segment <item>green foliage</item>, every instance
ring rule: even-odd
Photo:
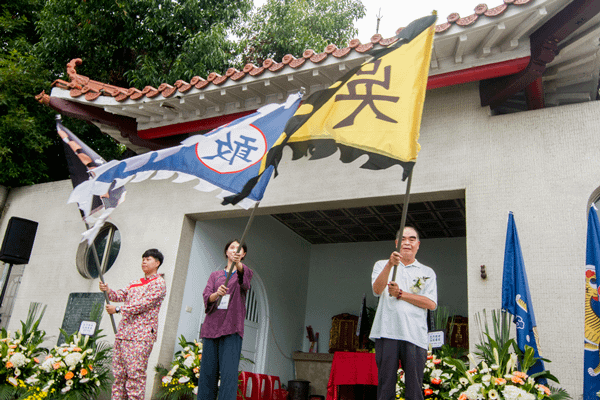
[[[269,57],[279,60],[288,53],[299,56],[307,47],[320,51],[329,43],[342,47],[357,33],[352,23],[365,14],[361,0],[271,0],[256,13],[250,14],[252,0],[216,1],[212,0],[16,0],[3,4],[0,16],[0,30],[2,34],[0,66],[0,185],[14,187],[69,178],[63,148],[55,129],[53,110],[41,104],[33,97],[43,91],[49,92],[54,79],[67,79],[66,64],[73,59],[81,58],[83,62],[76,71],[94,80],[122,87],[158,86],[162,83],[174,83],[180,79],[189,81],[194,76],[206,77],[210,72],[225,73],[228,67],[241,67],[246,61],[259,62]],[[64,116],[63,124],[107,160],[120,159],[125,149],[93,125]]]
[[[49,175],[47,160],[44,150],[52,143],[44,133],[43,126],[51,120],[51,112],[35,101],[34,94],[39,93],[50,77],[42,62],[33,55],[33,44],[37,38],[34,26],[37,13],[42,7],[43,1],[24,0],[4,3],[0,17],[0,24],[3,40],[1,41],[2,55],[0,59],[0,184],[11,186],[19,186],[23,184],[30,184],[47,179]]]
[[[234,60],[230,50],[235,50],[227,36],[227,27],[234,25],[234,21],[251,8],[251,0],[239,0],[224,2],[212,0],[137,0],[125,1],[103,0],[89,1],[67,0],[55,0],[46,2],[37,26],[42,39],[36,46],[43,58],[52,63],[54,71],[64,71],[66,63],[75,58],[82,58],[81,73],[96,80],[123,87],[131,85],[142,88],[147,85],[157,86],[164,81],[172,83],[179,79],[189,79],[195,75],[205,76],[211,71],[222,71]]]
[[[47,1],[43,0],[19,0],[3,4],[0,20],[0,28],[2,35],[0,65],[0,185],[14,187],[69,178],[63,148],[56,131],[54,120],[54,110],[41,104],[35,99],[35,95],[48,89],[53,79],[64,73],[66,63],[60,64],[60,73],[54,72],[51,67],[52,63],[39,52],[37,46],[41,39],[35,24],[40,22],[39,17]],[[100,145],[97,149],[100,154],[111,159],[113,155],[121,153],[112,139],[105,136],[96,127],[78,121],[74,122],[68,119],[64,122],[69,128],[85,125],[85,131],[73,130],[84,140],[91,138]],[[47,55],[50,59],[55,54],[53,50]]]
[[[244,61],[259,64],[269,58],[280,61],[287,53],[299,58],[306,49],[311,48],[320,53],[328,44],[334,44],[340,47],[345,47],[349,41],[355,37],[357,29],[352,25],[366,14],[365,8],[360,0],[268,0],[264,5],[251,15],[248,25],[241,30],[245,45]]]
[[[500,347],[504,347],[505,343],[510,340],[511,314],[507,312],[504,312],[498,309],[491,311],[491,324],[488,320],[488,316],[485,309],[475,314],[475,318],[480,334],[480,343],[482,344],[486,343],[486,338],[493,337]]]

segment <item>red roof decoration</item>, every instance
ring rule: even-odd
[[[200,91],[212,85],[220,86],[229,80],[238,81],[246,76],[257,77],[268,71],[277,73],[289,68],[296,69],[308,62],[316,64],[321,63],[329,57],[342,58],[353,52],[364,53],[376,46],[386,46],[394,42],[395,38],[384,38],[379,34],[374,34],[368,43],[361,43],[359,39],[354,39],[349,42],[347,47],[340,49],[332,44],[328,45],[322,53],[316,53],[310,49],[305,50],[300,58],[296,58],[290,54],[284,56],[280,63],[270,59],[265,60],[261,66],[247,63],[241,71],[231,68],[222,76],[214,72],[210,73],[206,79],[197,76],[193,77],[189,83],[179,80],[172,85],[163,82],[158,88],[148,86],[141,90],[134,88],[125,89],[96,81],[76,73],[76,66],[82,63],[82,59],[75,59],[67,64],[67,72],[71,81],[57,80],[51,85],[70,91],[70,96],[74,98],[85,96],[86,101],[92,101],[101,96],[109,96],[120,102],[127,100],[138,100],[144,97],[153,98],[161,94],[165,99],[178,93],[185,93],[194,87]],[[514,5],[518,6],[528,4],[534,0],[503,0],[503,4],[490,9],[483,3],[476,6],[473,14],[463,18],[457,13],[450,14],[447,18],[447,22],[435,26],[436,34],[441,34],[447,31],[454,25],[465,28],[473,24],[481,17],[496,17],[505,12],[509,6]]]

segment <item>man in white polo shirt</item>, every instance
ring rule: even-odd
[[[418,262],[415,257],[420,245],[419,236],[415,228],[406,226],[401,236],[399,231],[396,240],[396,248],[401,239],[400,252],[394,251],[387,260],[378,261],[374,266],[371,279],[374,296],[380,297],[370,336],[375,342],[376,361],[378,372],[377,400],[395,400],[395,389],[399,360],[405,373],[406,390],[405,395],[406,400],[420,400],[424,398],[422,387],[428,346],[427,310],[434,310],[437,306],[437,286],[435,272],[430,268]],[[394,265],[398,265],[395,281],[392,280]]]

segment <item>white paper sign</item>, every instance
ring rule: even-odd
[[[79,332],[82,335],[86,335],[90,336],[94,335],[96,328],[97,323],[93,321],[82,321],[80,325]]]
[[[430,331],[429,334],[429,344],[430,344],[432,348],[438,348],[442,347],[445,343],[445,333],[442,329],[437,331]]]

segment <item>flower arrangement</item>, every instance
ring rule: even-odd
[[[529,375],[517,369],[518,357],[516,353],[511,353],[506,364],[501,366],[498,350],[494,349],[495,363],[490,365],[483,361],[478,364],[470,353],[469,358],[472,368],[467,370],[466,364],[459,360],[450,360],[451,364],[455,365],[460,375],[468,380],[463,380],[464,387],[458,390],[460,400],[486,399],[527,400],[534,400],[551,399],[552,392],[547,386],[536,383],[534,377],[543,375],[556,381],[548,371],[538,374]],[[528,364],[526,360],[533,360],[534,349],[528,346],[520,365],[527,371],[533,364]]]
[[[439,356],[429,351],[424,372],[423,391],[425,399],[440,400],[456,399],[461,400],[552,400],[570,399],[569,394],[562,389],[550,387],[535,381],[542,378],[559,383],[549,370],[529,375],[528,372],[538,360],[532,347],[526,346],[524,352],[520,351],[514,339],[510,339],[508,330],[510,315],[493,314],[494,330],[492,336],[486,325],[480,343],[475,346],[478,350],[476,354],[482,361],[477,361],[472,353],[468,355],[469,367],[462,359],[445,356]],[[397,399],[403,399],[405,391],[403,371],[400,369],[396,387]],[[451,354],[442,348],[442,353]]]
[[[413,284],[410,288],[412,293],[418,294],[421,291],[423,284],[431,277],[425,276],[421,277],[419,277],[415,279]]]
[[[161,376],[162,385],[157,394],[156,398],[163,400],[186,399],[191,399],[195,398],[198,389],[197,385],[202,357],[202,344],[194,340],[194,342],[188,342],[183,335],[178,339],[182,350],[175,353],[170,369],[168,370],[160,366],[156,366],[156,370]]]
[[[54,347],[42,362],[36,366],[35,372],[24,381],[28,389],[28,399],[68,399],[79,400],[97,398],[100,392],[108,390],[110,386],[110,356],[111,346],[106,342],[99,342],[99,332],[92,336],[82,336],[79,332],[68,336],[63,330],[63,334],[67,337],[66,343]]]
[[[8,398],[16,396],[24,392],[23,380],[27,377],[32,376],[43,355],[47,353],[47,349],[39,347],[41,343],[45,340],[45,331],[37,329],[47,307],[37,303],[32,303],[29,309],[28,316],[25,322],[21,322],[21,330],[15,332],[14,337],[11,337],[11,333],[5,330],[4,328],[0,330],[0,398]]]
[[[456,367],[447,363],[444,359],[438,357],[429,350],[424,371],[423,388],[425,399],[455,399],[456,388],[462,386],[456,373]],[[405,392],[404,372],[401,368],[398,373],[398,380],[396,388],[397,399],[403,399]]]
[[[536,374],[530,376],[517,369],[518,357],[516,353],[511,354],[506,365],[501,365],[499,356],[496,363],[489,365],[484,361],[477,363],[471,353],[468,357],[473,368],[468,368],[462,360],[446,357],[442,359],[429,352],[424,373],[423,390],[425,399],[436,399],[481,400],[485,399],[496,400],[547,400],[560,398],[547,386],[536,383],[534,378],[540,375]],[[404,399],[405,388],[403,371],[400,369],[396,390],[398,399]],[[529,347],[523,358],[533,360],[533,349]],[[543,375],[549,378],[553,378],[546,370]]]

